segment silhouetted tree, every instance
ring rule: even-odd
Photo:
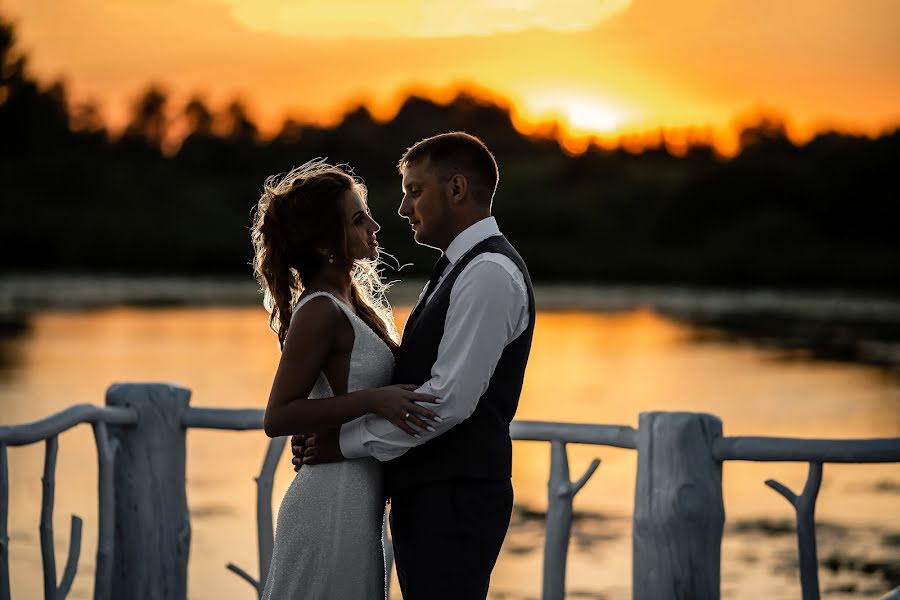
[[[213,114],[207,107],[202,98],[198,96],[192,96],[185,106],[184,113],[187,123],[187,136],[195,135],[203,137],[210,137],[213,133]]]
[[[224,117],[225,123],[225,138],[233,143],[253,143],[257,140],[258,132],[258,128],[249,117],[245,106],[241,101],[236,99],[230,102],[226,108]]]
[[[764,115],[754,123],[742,128],[739,134],[739,144],[741,148],[745,150],[757,146],[765,145],[769,147],[776,146],[787,146],[791,144],[784,121],[777,117],[770,115]]]
[[[135,102],[133,106],[131,119],[125,129],[123,136],[123,140],[144,145],[155,150],[160,150],[168,130],[168,118],[166,112],[168,99],[166,93],[160,86],[151,85],[143,92]]]
[[[99,108],[95,103],[89,102],[85,102],[74,106],[71,110],[70,120],[72,131],[90,136],[105,138],[107,133],[106,126],[103,117]]]
[[[55,82],[43,90],[28,72],[27,58],[16,49],[16,39],[13,24],[0,17],[0,133],[0,153],[20,153],[34,147],[59,142],[68,132],[65,89],[61,82]]]

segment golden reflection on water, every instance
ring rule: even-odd
[[[696,341],[693,329],[646,310],[616,313],[540,312],[517,419],[636,425],[640,411],[681,410],[715,413],[723,420],[725,435],[769,435],[803,437],[900,437],[900,383],[875,369],[858,365],[806,360],[783,360],[773,351],[725,341]],[[3,423],[26,422],[81,402],[101,404],[108,384],[119,381],[175,381],[193,390],[193,406],[264,407],[279,354],[275,336],[267,328],[263,308],[151,309],[118,308],[88,312],[49,312],[36,315],[25,335],[0,341],[9,363],[0,365],[0,404]],[[255,494],[253,479],[260,467],[266,440],[260,432],[197,431],[188,433],[188,491],[193,530],[190,569],[190,598],[254,598],[251,588],[223,567],[233,561],[252,573],[256,571]],[[595,455],[603,464],[576,500],[576,509],[623,517],[621,538],[600,555],[572,552],[569,569],[570,589],[605,589],[610,597],[627,597],[630,586],[630,524],[636,464],[634,451],[570,445],[572,476],[576,479]],[[85,517],[82,556],[72,598],[91,596],[96,530],[96,457],[90,429],[84,425],[61,437],[54,522],[58,570],[65,563],[70,513]],[[11,488],[10,497],[11,566],[14,597],[37,597],[41,590],[38,532],[43,445],[10,449]],[[900,481],[900,465],[827,465],[817,510],[817,519],[900,528],[897,494],[871,493],[876,482]],[[805,482],[806,465],[774,463],[727,463],[722,475],[728,519],[753,516],[792,520],[792,508],[762,483],[772,476],[796,490]],[[550,448],[542,442],[514,443],[514,480],[517,503],[544,509]],[[492,589],[537,593],[540,588],[540,552],[521,555],[504,552],[493,577]],[[293,474],[286,456],[275,480],[275,509]],[[746,582],[736,597],[753,597],[759,590]],[[409,308],[399,308],[396,316],[401,327]]]

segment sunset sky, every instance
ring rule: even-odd
[[[446,101],[464,86],[509,103],[522,130],[549,119],[559,119],[574,148],[582,136],[597,135],[608,141],[629,134],[688,127],[714,132],[721,149],[732,147],[734,126],[762,109],[784,115],[798,141],[825,127],[874,134],[900,124],[900,2],[893,0],[453,0],[418,2],[412,0],[0,0],[0,14],[16,23],[21,48],[29,54],[33,71],[43,80],[64,77],[75,100],[89,99],[99,103],[111,124],[121,125],[134,98],[151,82],[164,85],[177,108],[193,93],[201,93],[215,107],[236,96],[244,100],[266,133],[275,132],[286,117],[329,124],[350,106],[364,101],[380,119],[390,117],[409,90]]]

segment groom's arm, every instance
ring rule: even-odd
[[[471,262],[457,279],[452,289],[443,335],[429,380],[415,391],[436,396],[442,400],[435,410],[442,421],[433,423],[434,431],[420,431],[417,437],[412,437],[381,417],[370,414],[342,426],[340,436],[340,451],[347,459],[371,455],[383,462],[400,456],[410,448],[427,442],[468,418],[474,411],[480,398],[487,388],[504,348],[527,328],[529,316],[527,291],[522,273],[508,257],[496,254],[483,254]]]

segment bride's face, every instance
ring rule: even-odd
[[[343,224],[346,237],[347,251],[347,257],[352,261],[377,258],[379,249],[376,234],[381,228],[373,219],[366,204],[356,190],[348,190],[342,200]]]

